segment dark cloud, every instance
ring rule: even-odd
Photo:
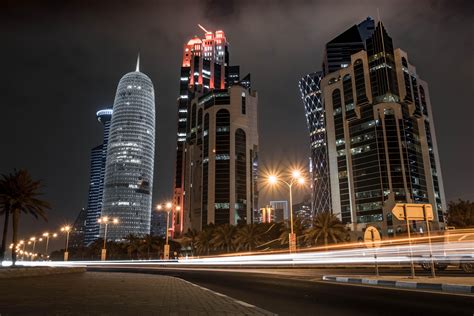
[[[309,154],[306,123],[297,83],[302,76],[320,68],[324,43],[347,28],[369,16],[377,17],[377,7],[395,46],[407,51],[421,78],[429,83],[447,198],[474,199],[473,170],[474,152],[472,148],[474,110],[472,106],[473,76],[473,1],[281,1],[149,1],[6,1],[0,5],[2,78],[0,128],[1,141],[0,174],[22,166],[29,169],[35,177],[45,179],[46,197],[55,205],[48,224],[32,222],[24,231],[30,232],[72,221],[87,201],[90,149],[100,142],[101,128],[95,119],[95,110],[112,105],[117,84],[122,75],[133,69],[137,52],[141,53],[142,69],[154,82],[157,98],[157,142],[154,191],[154,202],[170,198],[174,164],[176,120],[176,99],[178,94],[179,72],[183,43],[194,34],[203,34],[196,24],[201,24],[210,30],[223,29],[231,43],[231,64],[240,64],[243,73],[252,72],[253,87],[259,91],[260,158],[262,166],[276,166],[296,161],[305,163]],[[260,201],[264,204],[270,199],[283,197],[264,191]]]

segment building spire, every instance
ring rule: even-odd
[[[136,72],[139,72],[140,70],[140,53],[138,53],[137,60],[136,68]]]

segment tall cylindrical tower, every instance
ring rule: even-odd
[[[154,159],[155,137],[155,105],[153,84],[149,77],[139,71],[139,62],[137,62],[137,68],[135,72],[128,73],[122,77],[118,85],[113,108],[113,114],[110,131],[105,174],[102,217],[117,218],[119,223],[108,225],[107,239],[119,240],[130,234],[141,236],[150,233],[150,224],[152,193]],[[104,236],[104,224],[100,230],[100,236]]]

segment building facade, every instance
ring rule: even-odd
[[[311,152],[310,163],[310,168],[312,198],[311,205],[312,213],[327,211],[332,211],[331,194],[329,174],[326,130],[325,125],[325,114],[321,92],[321,79],[327,74],[349,66],[351,62],[351,55],[365,49],[365,40],[372,35],[375,26],[373,18],[368,17],[363,21],[356,25],[354,25],[328,42],[325,46],[323,58],[322,71],[314,72],[303,77],[299,82],[299,87],[303,103],[305,108],[306,118],[310,139],[310,148]]]
[[[177,233],[182,233],[184,228],[185,161],[185,148],[187,133],[188,115],[189,117],[188,109],[192,98],[203,94],[215,89],[224,89],[226,85],[228,76],[228,44],[224,32],[220,30],[214,33],[205,30],[205,38],[200,38],[196,36],[187,42],[183,48],[183,55],[180,78],[180,93],[177,102],[178,113],[176,158],[174,183],[173,188],[173,207],[171,219],[172,234]]]
[[[114,103],[107,154],[105,173],[104,186],[102,217],[117,218],[119,223],[108,225],[107,239],[119,240],[130,234],[141,236],[150,233],[150,225],[155,147],[155,98],[153,84],[149,77],[140,71],[138,59],[136,71],[125,74],[121,79],[118,85]],[[100,236],[104,235],[105,224],[100,226]]]
[[[86,222],[87,210],[86,208],[82,208],[79,213],[72,227],[72,229],[70,233],[69,242],[69,246],[72,248],[79,248],[85,245],[84,241],[86,229]]]
[[[243,222],[251,222],[257,209],[257,190],[256,183],[258,156],[257,107],[258,100],[257,93],[251,89],[250,74],[241,79],[239,66],[229,66],[228,42],[223,31],[209,32],[205,29],[205,38],[194,37],[184,47],[180,81],[180,95],[178,99],[178,123],[176,173],[174,182],[173,215],[171,219],[174,233],[181,233],[189,228],[199,229],[210,223],[221,224],[226,223],[235,224]]]
[[[306,114],[306,118],[310,139],[310,148],[311,152],[310,163],[311,191],[312,195],[311,200],[311,211],[312,213],[332,210],[330,185],[329,177],[327,144],[325,122],[325,117],[321,94],[320,83],[323,76],[322,72],[315,72],[304,76],[299,82],[299,87]]]
[[[214,90],[193,99],[190,105],[190,116],[185,152],[185,184],[184,229],[193,228],[199,230],[209,224],[230,224],[234,225],[253,222],[253,214],[257,206],[257,186],[256,182],[258,157],[257,109],[258,100],[256,92],[238,84],[224,89]]]
[[[289,213],[288,201],[284,200],[282,201],[270,201],[270,205],[273,212],[273,221],[276,222],[285,222],[289,221],[290,218]]]
[[[406,52],[393,48],[393,42],[380,21],[372,34],[365,42],[365,49],[351,55],[349,65],[325,75],[320,82],[321,95],[324,110],[331,197],[332,212],[355,231],[362,231],[368,225],[376,226],[385,236],[392,236],[407,229],[406,224],[392,217],[391,210],[395,203],[431,203],[436,214],[433,226],[437,228],[444,226],[444,211],[446,207],[428,86],[418,75],[414,66],[410,63]]]
[[[96,113],[97,120],[103,125],[103,143],[100,145],[95,147],[91,150],[90,167],[90,175],[88,201],[86,213],[86,224],[83,239],[85,245],[88,245],[99,237],[99,227],[98,220],[100,216],[102,208],[102,202],[105,167],[108,141],[113,110],[109,108],[100,110]]]

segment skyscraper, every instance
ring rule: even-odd
[[[309,74],[303,77],[299,82],[299,87],[306,114],[307,124],[310,136],[310,147],[311,151],[310,166],[312,198],[312,212],[328,211],[332,210],[330,183],[329,177],[327,145],[324,110],[322,101],[320,84],[323,77],[327,74],[343,68],[348,67],[351,61],[351,55],[365,49],[365,41],[374,32],[374,20],[369,17],[363,21],[356,25],[354,25],[328,42],[325,46],[322,67],[323,71],[315,72]]]
[[[150,233],[150,224],[155,142],[155,100],[153,84],[149,77],[140,72],[138,58],[136,71],[125,74],[121,79],[118,85],[114,103],[107,154],[105,173],[102,216],[118,219],[118,225],[109,225],[107,236],[113,240],[119,240],[129,234],[141,236]],[[100,236],[104,235],[104,225],[101,225]]]
[[[365,49],[365,41],[372,35],[375,26],[374,21],[371,17],[367,17],[366,19],[358,24],[353,26],[334,38],[326,44],[323,59],[323,74],[325,75],[339,69],[347,67],[350,63],[351,59],[351,55]]]
[[[106,158],[108,141],[109,134],[112,115],[112,109],[103,109],[96,113],[97,120],[103,125],[103,143],[100,145],[95,147],[91,150],[90,167],[90,177],[88,201],[86,215],[86,226],[84,236],[84,244],[87,245],[99,237],[99,225],[97,221],[100,216],[102,207],[103,186],[104,180]]]
[[[330,211],[332,209],[331,202],[331,197],[328,166],[328,158],[324,111],[321,96],[320,82],[323,76],[322,72],[315,72],[304,76],[299,82],[299,86],[306,114],[306,119],[310,137],[310,144],[311,154],[310,163],[311,189],[312,190],[311,205],[312,212]]]
[[[373,32],[365,42],[365,49],[352,54],[348,65],[325,75],[320,81],[321,97],[324,110],[327,145],[328,168],[330,180],[332,212],[336,215],[353,230],[361,231],[369,224],[378,228],[383,234],[390,236],[407,229],[406,224],[397,220],[390,212],[396,202],[431,203],[437,215],[433,224],[435,228],[444,226],[443,212],[446,208],[440,165],[427,83],[420,79],[414,66],[409,63],[407,53],[399,49],[394,49],[392,41],[380,21]]]
[[[69,242],[69,246],[72,248],[76,248],[80,247],[84,245],[85,230],[86,226],[86,222],[87,210],[84,208],[82,208],[79,213],[72,227],[70,234]]]
[[[204,39],[194,38],[185,45],[181,76],[180,97],[178,103],[178,147],[174,202],[181,207],[181,212],[174,217],[175,231],[181,231],[191,228],[200,229],[209,223],[222,224],[226,223],[235,224],[242,222],[249,223],[253,221],[253,214],[257,209],[257,192],[256,181],[258,158],[257,103],[257,93],[251,89],[250,75],[240,78],[239,66],[229,66],[228,45],[223,31],[211,32],[206,31]]]
[[[187,132],[188,109],[192,98],[197,95],[200,95],[214,89],[223,89],[226,85],[228,79],[235,81],[235,75],[237,75],[237,82],[239,77],[238,70],[238,66],[233,68],[230,74],[228,74],[228,44],[224,32],[220,30],[214,33],[206,30],[199,25],[205,33],[205,38],[194,37],[185,44],[183,48],[183,55],[180,80],[180,94],[178,100],[178,119],[175,176],[173,192],[173,209],[171,219],[173,231],[178,233],[183,231],[183,225],[184,196],[185,192],[184,185],[184,181],[185,177],[184,168],[185,145]],[[182,211],[178,212],[176,206]]]

